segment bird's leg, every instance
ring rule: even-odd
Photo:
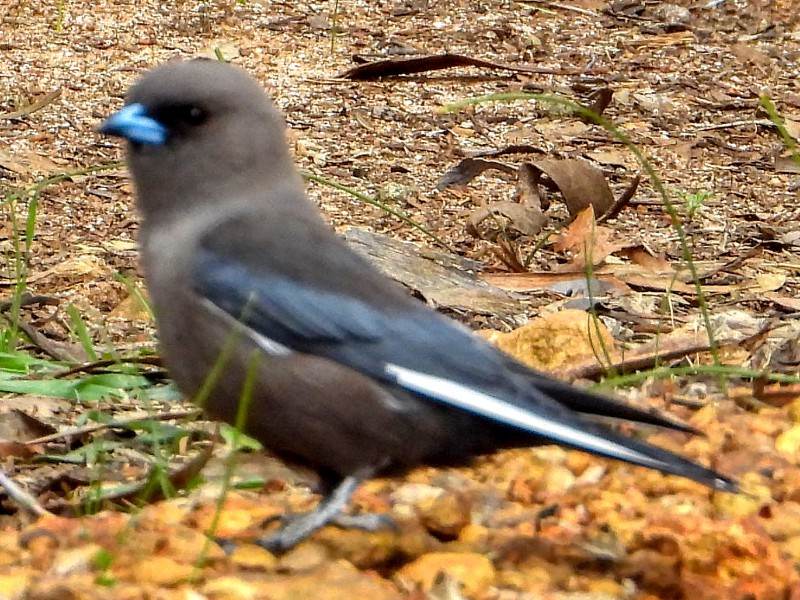
[[[256,544],[274,553],[285,552],[324,526],[330,524],[345,528],[356,528],[370,531],[393,526],[394,522],[387,515],[375,514],[349,515],[341,513],[353,493],[363,480],[374,474],[375,468],[364,468],[342,479],[323,499],[313,511],[279,517],[283,524],[277,532],[269,536],[257,540]]]

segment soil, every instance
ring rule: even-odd
[[[136,256],[137,216],[119,142],[95,134],[99,121],[121,107],[126,89],[148,68],[172,58],[223,56],[259,79],[286,117],[290,144],[299,168],[378,199],[406,214],[463,257],[477,260],[486,276],[515,269],[514,256],[533,274],[573,272],[579,253],[556,244],[572,215],[555,191],[541,231],[508,233],[520,224],[513,216],[495,232],[470,229],[470,215],[496,202],[515,201],[517,165],[547,159],[585,159],[602,171],[616,199],[641,175],[642,184],[617,216],[603,223],[608,235],[601,263],[634,265],[638,279],[612,272],[628,291],[606,302],[606,323],[620,347],[654,340],[662,329],[640,326],[668,315],[681,325],[699,320],[703,303],[694,292],[665,293],[664,272],[679,267],[687,253],[656,186],[631,150],[605,128],[545,101],[486,102],[451,112],[441,107],[491,94],[530,91],[558,94],[588,106],[602,89],[614,93],[603,113],[648,159],[672,198],[688,239],[688,253],[704,268],[707,306],[733,329],[756,331],[722,352],[725,364],[793,375],[797,369],[797,315],[800,310],[798,162],[792,160],[791,137],[800,137],[800,11],[792,0],[638,2],[585,0],[571,2],[434,0],[325,2],[64,0],[47,3],[7,0],[0,9],[0,195],[4,197],[0,247],[7,260],[0,276],[5,301],[23,272],[28,292],[37,297],[22,310],[22,319],[38,337],[21,349],[40,356],[62,352],[85,361],[67,306],[75,307],[99,355],[133,355],[155,346],[151,320],[130,289],[143,286]],[[214,502],[207,497],[153,503],[133,522],[118,510],[78,520],[51,516],[35,523],[5,503],[7,532],[0,536],[0,596],[12,598],[351,598],[356,594],[393,598],[689,598],[800,598],[800,535],[798,381],[758,387],[737,378],[725,395],[714,377],[683,377],[637,385],[629,397],[663,408],[667,397],[685,400],[674,412],[708,435],[688,442],[683,434],[651,433],[651,440],[745,480],[747,498],[713,494],[694,484],[549,448],[504,453],[459,471],[420,470],[399,481],[380,480],[364,486],[354,502],[361,508],[415,513],[396,535],[327,531],[286,558],[242,551],[229,559],[214,550],[202,567],[192,567]],[[388,212],[319,183],[309,183],[308,193],[340,232],[355,225],[427,247],[437,243]],[[358,56],[368,61],[444,54],[457,54],[539,73],[470,66],[363,81],[340,78]],[[230,533],[247,532],[284,503],[301,508],[314,499],[283,482],[277,488],[232,494],[222,526]],[[512,168],[484,172],[463,185],[442,187],[441,177],[465,158],[483,154]],[[86,411],[111,404],[63,406],[48,417],[45,399],[30,398],[33,414],[57,427],[76,424]],[[521,303],[520,314],[533,317],[564,305],[564,296],[540,285]],[[64,474],[18,465],[27,480],[51,479],[43,505],[57,497]],[[459,316],[477,327],[512,328],[509,322],[461,310]],[[613,315],[637,314],[639,326]],[[764,109],[768,97],[783,120]],[[125,400],[125,410],[141,410],[134,399]],[[31,246],[19,240],[27,225]],[[491,155],[516,145],[526,150]],[[691,361],[714,362],[702,352]]]

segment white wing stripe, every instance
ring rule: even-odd
[[[537,434],[552,440],[562,442],[605,455],[660,469],[664,468],[664,463],[615,442],[535,414],[485,393],[450,380],[415,371],[393,364],[386,364],[385,371],[396,378],[398,384],[410,390],[439,400],[454,407]]]
[[[207,298],[203,298],[202,301],[207,308],[222,319],[230,323],[233,331],[232,335],[237,335],[236,331],[241,331],[242,334],[249,338],[258,346],[263,349],[266,354],[274,356],[287,356],[293,353],[291,349],[276,341],[261,334],[255,330],[238,321],[231,315],[222,309]]]

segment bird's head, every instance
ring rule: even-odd
[[[133,175],[141,210],[146,218],[151,212],[175,209],[182,202],[219,202],[254,189],[268,189],[284,177],[297,177],[286,147],[283,119],[257,83],[240,69],[218,61],[197,59],[169,62],[148,72],[130,90],[124,107],[103,122],[97,131],[129,140],[127,163]]]

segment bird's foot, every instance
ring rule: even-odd
[[[362,479],[373,474],[377,467],[366,467],[341,480],[336,486],[319,504],[314,511],[274,517],[266,521],[282,520],[282,526],[274,533],[256,541],[258,545],[275,554],[279,554],[287,551],[329,523],[344,528],[356,528],[372,531],[386,527],[394,527],[394,521],[387,515],[373,514],[351,515],[343,514],[342,511],[354,491]],[[235,548],[235,544],[218,538],[217,541],[228,555]]]
[[[396,529],[397,525],[394,520],[389,515],[381,513],[367,513],[356,515],[352,515],[341,513],[332,520],[330,524],[343,529],[358,529],[370,532],[374,532],[383,529]]]
[[[341,513],[327,519],[321,519],[320,513],[316,511],[272,517],[268,521],[279,520],[283,523],[275,533],[257,540],[256,544],[275,554],[284,553],[324,526],[329,524],[344,529],[359,529],[367,531],[377,531],[383,529],[396,527],[394,520],[386,514],[369,513],[356,515],[352,515]]]

